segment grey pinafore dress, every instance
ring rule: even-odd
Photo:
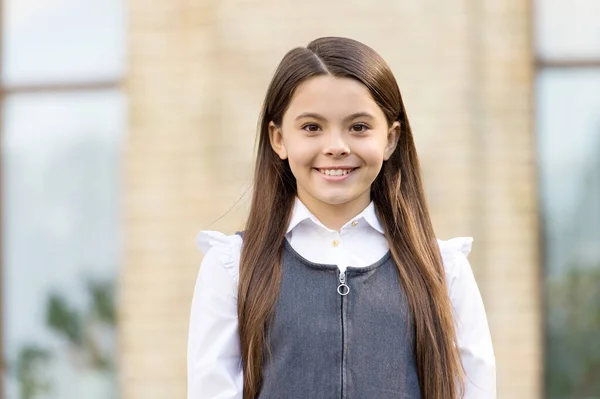
[[[270,351],[266,349],[263,370],[263,382],[258,399],[419,399],[420,392],[415,355],[414,336],[407,299],[401,287],[398,272],[389,252],[376,263],[366,267],[349,267],[342,274],[337,266],[313,263],[299,255],[285,239],[283,258],[283,271],[278,301],[266,335]]]

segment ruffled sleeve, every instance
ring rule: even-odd
[[[197,245],[205,255],[199,270],[192,301],[189,327],[187,359],[188,383],[188,399],[211,399],[215,398],[232,399],[243,399],[243,381],[238,333],[237,304],[237,293],[239,262],[242,239],[236,235],[229,236],[213,231],[201,231],[197,237]]]
[[[452,305],[458,343],[466,376],[465,399],[496,399],[496,374],[495,357],[484,304],[467,257],[471,250],[473,239],[469,237],[458,237],[445,241],[438,240],[445,269],[448,292]]]
[[[448,283],[455,277],[457,269],[456,264],[462,258],[466,258],[470,253],[472,248],[473,238],[471,237],[457,237],[447,240],[438,240],[438,242],[441,252],[446,274],[446,278]]]
[[[214,231],[201,231],[198,235],[196,241],[200,250],[204,253],[205,257],[210,257],[218,260],[218,264],[226,270],[237,285],[239,274],[239,264],[242,242],[242,238],[238,235],[226,235],[220,232]]]

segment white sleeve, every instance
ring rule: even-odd
[[[237,279],[239,267],[239,257],[242,241],[240,236],[229,236],[216,232],[200,232],[197,240],[200,248],[205,254],[197,279],[192,300],[188,339],[187,362],[188,384],[187,399],[243,399],[243,379],[238,331],[237,304]]]
[[[453,309],[453,313],[459,347],[463,365],[466,374],[465,399],[496,399],[496,370],[494,353],[484,305],[470,265],[467,256],[471,250],[472,238],[468,237],[460,237],[445,241],[439,241],[443,257],[449,294]]]

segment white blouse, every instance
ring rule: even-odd
[[[238,273],[242,239],[237,235],[228,236],[214,231],[201,231],[197,238],[198,246],[205,255],[200,268],[192,301],[188,343],[188,399],[243,399],[243,381],[237,319],[237,295]],[[461,237],[445,241],[438,240],[443,260],[449,296],[453,307],[458,343],[466,376],[465,399],[496,399],[496,382],[495,359],[484,306],[469,263],[466,257],[471,249],[472,237]],[[342,270],[347,266],[363,267],[374,263],[383,257],[389,249],[382,226],[376,215],[373,203],[342,227],[339,232],[326,227],[296,198],[292,217],[287,229],[286,238],[294,249],[302,256],[314,263],[337,264]]]

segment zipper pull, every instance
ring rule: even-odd
[[[340,271],[339,278],[340,285],[337,288],[338,295],[339,294],[343,296],[349,295],[348,294],[350,290],[349,287],[346,283],[346,275],[345,271]]]

